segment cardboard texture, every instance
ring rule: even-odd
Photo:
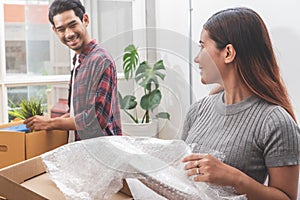
[[[48,199],[52,200],[65,200],[64,196],[61,192],[51,180],[46,172],[45,168],[40,157],[35,157],[30,159],[16,164],[2,169],[0,171],[0,199],[17,200],[21,199],[26,200],[44,200]],[[128,186],[124,180],[122,189],[116,194],[110,200],[131,200],[133,199]]]
[[[8,166],[25,160],[34,157],[51,150],[56,148],[67,143],[68,139],[68,132],[60,130],[44,131],[37,131],[29,133],[21,132],[14,131],[0,130],[0,168]],[[0,124],[0,128],[5,128],[23,123],[23,121],[18,121],[10,123],[1,125]]]

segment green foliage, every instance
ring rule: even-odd
[[[139,62],[139,55],[137,51],[137,47],[136,49],[134,45],[130,45],[125,48],[123,58],[123,69],[125,77],[126,81],[127,80],[133,76],[134,70],[135,70],[137,65]]]
[[[136,83],[142,87],[145,93],[141,97],[140,101],[140,106],[145,112],[142,118],[141,123],[148,123],[150,120],[150,111],[152,111],[159,106],[162,96],[161,92],[159,89],[159,79],[164,81],[165,75],[165,71],[166,69],[162,60],[156,62],[152,68],[147,61],[140,62],[137,48],[131,44],[124,49],[123,62],[123,70],[126,81],[127,80],[135,75],[135,79]],[[119,92],[119,97],[120,107],[135,123],[139,123],[137,116],[134,116],[127,111],[130,110],[135,109],[138,104],[136,96],[130,95],[126,95],[124,98]],[[161,112],[156,115],[156,118],[170,119],[170,114],[166,112]]]
[[[26,119],[36,115],[43,115],[43,108],[41,104],[41,99],[35,99],[33,98],[29,100],[25,100],[23,99],[20,104],[20,107],[17,107],[13,102],[9,101],[9,105],[14,109],[8,111],[9,115],[13,116],[13,117],[22,119]]]

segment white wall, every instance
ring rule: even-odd
[[[227,1],[211,0],[202,1],[196,0],[192,0],[192,22],[193,58],[197,53],[198,49],[197,44],[199,40],[201,28],[204,23],[211,15],[220,10],[231,7],[244,6],[250,7],[260,14],[264,20],[269,30],[277,58],[280,65],[283,78],[287,86],[299,123],[300,121],[300,93],[298,88],[300,77],[300,65],[298,61],[299,53],[298,47],[300,46],[300,30],[299,21],[300,17],[299,8],[300,3],[296,0],[277,1],[269,0],[225,0]],[[186,42],[188,41],[189,29],[189,0],[157,0],[157,28],[169,31],[169,36],[162,41],[158,41],[160,47],[160,42],[166,43],[165,39],[171,42],[169,51],[174,53],[171,55],[167,53],[164,55],[169,65],[176,69],[180,74],[180,79],[184,79],[188,84],[189,80],[187,74],[188,70],[188,54],[179,52],[184,51],[188,52],[188,47],[182,44],[186,37]],[[200,77],[198,72],[197,65],[193,64],[193,84],[194,100],[202,97],[207,94],[211,87],[207,86],[203,86],[200,82]],[[178,81],[175,76],[172,81],[175,85]],[[185,102],[190,99],[182,97],[181,102]],[[182,55],[186,58],[176,58],[178,54]],[[178,40],[177,34],[182,35],[182,38]],[[183,113],[187,109],[183,108]],[[187,105],[183,103],[184,107]]]

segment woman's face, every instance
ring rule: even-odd
[[[225,67],[222,67],[224,62],[222,62],[222,50],[220,50],[216,48],[216,44],[209,36],[208,32],[204,29],[203,29],[201,33],[200,40],[200,51],[196,57],[195,57],[194,61],[199,64],[200,73],[201,77],[201,81],[203,84],[207,84],[218,83],[222,85],[222,80],[221,75],[222,69]]]

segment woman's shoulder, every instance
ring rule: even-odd
[[[267,112],[266,113],[266,121],[270,123],[270,122],[273,123],[277,122],[283,124],[281,123],[295,124],[297,124],[296,123],[290,114],[282,107],[278,105],[276,105],[268,104],[267,110],[269,111]]]
[[[197,109],[198,111],[203,107],[209,107],[210,105],[214,105],[217,99],[220,98],[221,98],[222,92],[215,94],[206,96],[200,99],[192,104],[191,105],[189,110],[193,112],[195,112]]]
[[[277,135],[281,135],[285,137],[296,137],[299,142],[300,131],[299,127],[297,123],[287,111],[282,107],[278,105],[275,105],[268,103],[265,106],[264,112],[262,113],[263,119],[262,125],[264,132],[263,130],[265,136],[269,135],[270,136],[276,133]]]

